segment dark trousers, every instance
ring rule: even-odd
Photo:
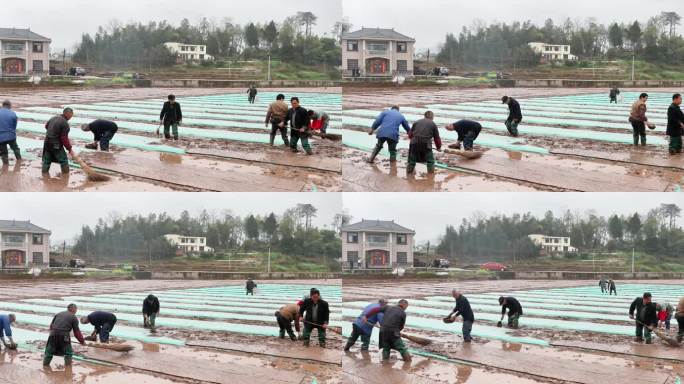
[[[284,337],[284,333],[287,332],[288,335],[292,338],[294,338],[294,335],[291,321],[283,317],[279,312],[280,311],[276,311],[275,314],[276,319],[279,326],[280,332],[281,337]]]
[[[173,135],[173,139],[177,140],[179,136],[178,131],[178,122],[165,122],[163,123],[164,127],[164,135],[166,139],[170,139],[171,137],[171,132]]]
[[[680,342],[684,339],[684,316],[675,316],[675,318],[678,324],[678,332],[677,337]]]
[[[356,324],[352,324],[352,331],[351,335],[348,339],[345,350],[347,350],[356,343],[360,336],[362,343],[361,351],[368,351],[371,338],[371,334],[367,334],[362,331]]]
[[[59,163],[61,168],[61,172],[65,174],[69,174],[69,166],[68,157],[66,152],[64,148],[60,145],[54,146],[48,144],[43,148],[42,161],[42,173],[47,174],[49,170],[52,163]]]
[[[113,138],[117,130],[111,130],[104,132],[100,138],[99,137],[100,149],[102,151],[108,151],[109,149],[109,144],[110,142]]]
[[[520,122],[520,120],[516,121],[512,119],[508,119],[507,121],[506,119],[505,125],[507,129],[511,136],[516,137],[518,136],[518,126]]]
[[[471,334],[473,322],[472,321],[464,320],[463,322],[462,329],[462,333],[464,341],[468,342],[472,340]]]
[[[281,137],[285,145],[285,146],[289,146],[289,143],[287,131],[287,127],[283,125],[282,127],[279,126],[280,122],[281,121],[276,121],[278,122],[271,122],[272,128],[271,126],[270,139],[272,144],[274,140],[276,135],[277,135],[278,131],[280,131]]]
[[[611,287],[610,290],[609,295],[612,295],[614,292],[617,297],[617,292],[615,287]]]
[[[670,136],[669,148],[669,152],[673,154],[676,153],[681,153],[682,149],[682,137],[680,136]]]
[[[644,146],[646,145],[646,126],[644,122],[635,120],[630,120],[633,130],[633,135],[634,145],[639,145],[639,137],[641,140],[641,145]]]
[[[307,324],[304,327],[302,337],[304,341],[305,344],[308,345],[313,329],[317,329],[318,331],[318,337],[319,345],[325,345],[326,341],[326,331],[324,328],[316,326],[312,326]]]
[[[636,326],[635,333],[637,338],[644,339],[648,342],[651,340],[652,335],[652,331],[646,326],[645,326],[637,321]]]
[[[617,105],[617,97],[610,97],[610,101],[611,105],[612,103],[616,103]]]
[[[109,339],[110,334],[116,322],[116,319],[114,322],[110,323],[106,323],[104,324],[100,327],[95,327],[95,329],[99,336],[100,340],[100,342],[105,343],[107,343]]]
[[[398,141],[388,138],[382,138],[378,137],[377,139],[376,150],[380,151],[383,147],[385,142],[387,142],[390,155],[390,160],[392,161],[396,160],[397,156],[397,147]]]
[[[8,141],[0,142],[0,158],[4,158],[8,157],[8,145],[12,150],[16,159],[21,159],[20,150],[17,144],[16,139]]]
[[[246,295],[252,295],[253,297],[254,293],[253,289],[247,289],[246,291]]]
[[[478,137],[481,130],[482,129],[474,129],[472,130],[471,130],[464,136],[463,141],[464,149],[467,150],[472,150],[473,148],[474,142],[477,138]],[[516,135],[517,133],[517,124],[516,126]]]

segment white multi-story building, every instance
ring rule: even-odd
[[[415,40],[391,29],[371,28],[364,28],[360,30],[346,33],[342,35],[342,70],[345,77],[354,75],[372,77],[393,76],[397,75],[408,76],[413,76],[413,64]]]
[[[6,220],[0,220],[0,269],[27,269],[33,266],[40,267],[49,267],[50,231],[35,225],[28,221]]]
[[[29,29],[5,28],[0,28],[0,72],[1,76],[19,76],[42,75],[49,75],[50,39],[33,32]]]
[[[206,45],[196,45],[173,42],[168,42],[164,44],[168,50],[175,54],[179,62],[196,61],[204,61],[213,60],[213,57],[207,53]]]
[[[178,250],[179,250],[185,253],[192,253],[213,252],[213,248],[206,246],[206,237],[199,237],[185,236],[174,234],[168,234],[164,236],[168,242],[176,246]]]
[[[541,55],[542,61],[573,61],[577,60],[577,56],[573,55],[570,50],[570,45],[564,45],[548,44],[540,42],[532,42],[528,44],[536,53]]]
[[[529,239],[535,244],[541,247],[544,252],[549,253],[573,253],[577,251],[577,248],[571,246],[569,237],[557,237],[538,234],[532,234],[528,235]]]
[[[393,268],[398,266],[413,267],[414,231],[399,225],[392,221],[370,220],[361,220],[363,221],[342,227],[342,263],[345,268],[358,269],[372,269]]]

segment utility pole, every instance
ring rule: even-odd
[[[635,248],[633,247],[632,257],[632,261],[631,272],[634,273],[635,273]]]
[[[268,265],[267,270],[270,276],[271,270],[271,249],[269,246],[268,251]]]
[[[633,50],[632,70],[631,80],[634,81],[635,79],[635,54]]]
[[[269,52],[268,59],[268,81],[270,85],[271,79],[271,55]]]

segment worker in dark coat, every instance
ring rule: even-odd
[[[304,317],[304,328],[302,337],[304,346],[309,347],[310,337],[313,329],[317,329],[319,345],[321,348],[325,348],[326,344],[326,330],[328,325],[330,312],[328,303],[324,300],[321,297],[320,291],[316,288],[312,288],[310,291],[310,297],[306,298],[300,306],[299,313],[300,318]]]
[[[173,139],[177,141],[179,136],[178,131],[178,127],[182,122],[182,112],[180,103],[176,102],[176,97],[172,94],[167,97],[168,100],[164,104],[160,114],[160,120],[164,127],[164,135],[165,139],[171,139],[171,133],[173,133]]]
[[[110,142],[118,130],[118,127],[116,123],[112,121],[101,119],[97,119],[90,123],[82,125],[81,129],[86,132],[92,132],[94,136],[94,142],[85,145],[86,148],[96,150],[98,149],[98,142],[101,151],[108,151]]]
[[[160,305],[159,301],[157,297],[151,294],[149,294],[143,301],[142,309],[144,324],[144,328],[150,328],[154,333],[155,329],[155,324],[156,318],[159,313],[160,309]]]
[[[659,320],[657,314],[657,304],[653,302],[651,293],[645,292],[642,297],[637,297],[631,304],[629,310],[629,315],[630,319],[634,319],[636,324],[636,342],[645,342],[647,344],[651,344],[652,334],[653,329],[657,328]]]
[[[401,332],[404,328],[406,320],[406,315],[405,311],[408,306],[408,301],[402,298],[396,306],[392,305],[387,305],[372,309],[362,319],[364,323],[367,323],[369,318],[372,318],[374,315],[382,313],[383,315],[379,338],[379,345],[382,350],[382,360],[388,360],[392,349],[396,350],[401,354],[402,358],[405,362],[411,361],[411,356],[402,340]]]
[[[513,98],[505,95],[502,99],[502,103],[507,104],[509,109],[509,114],[505,123],[507,129],[511,135],[511,136],[516,137],[518,136],[518,126],[523,118],[520,105],[517,100]]]
[[[507,309],[508,309],[508,320],[507,324],[509,328],[517,329],[519,325],[519,319],[523,314],[523,310],[521,305],[517,299],[513,297],[505,297],[501,296],[498,301],[502,308],[501,321],[499,322],[500,324],[503,319]]]

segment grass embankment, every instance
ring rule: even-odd
[[[570,257],[543,258],[511,264],[513,270],[522,271],[566,271],[589,272],[631,272],[632,264],[632,253],[629,251],[617,251],[609,253],[605,252],[599,253],[585,253]],[[635,252],[635,272],[684,272],[684,264],[680,259],[664,257],[640,252]]]

